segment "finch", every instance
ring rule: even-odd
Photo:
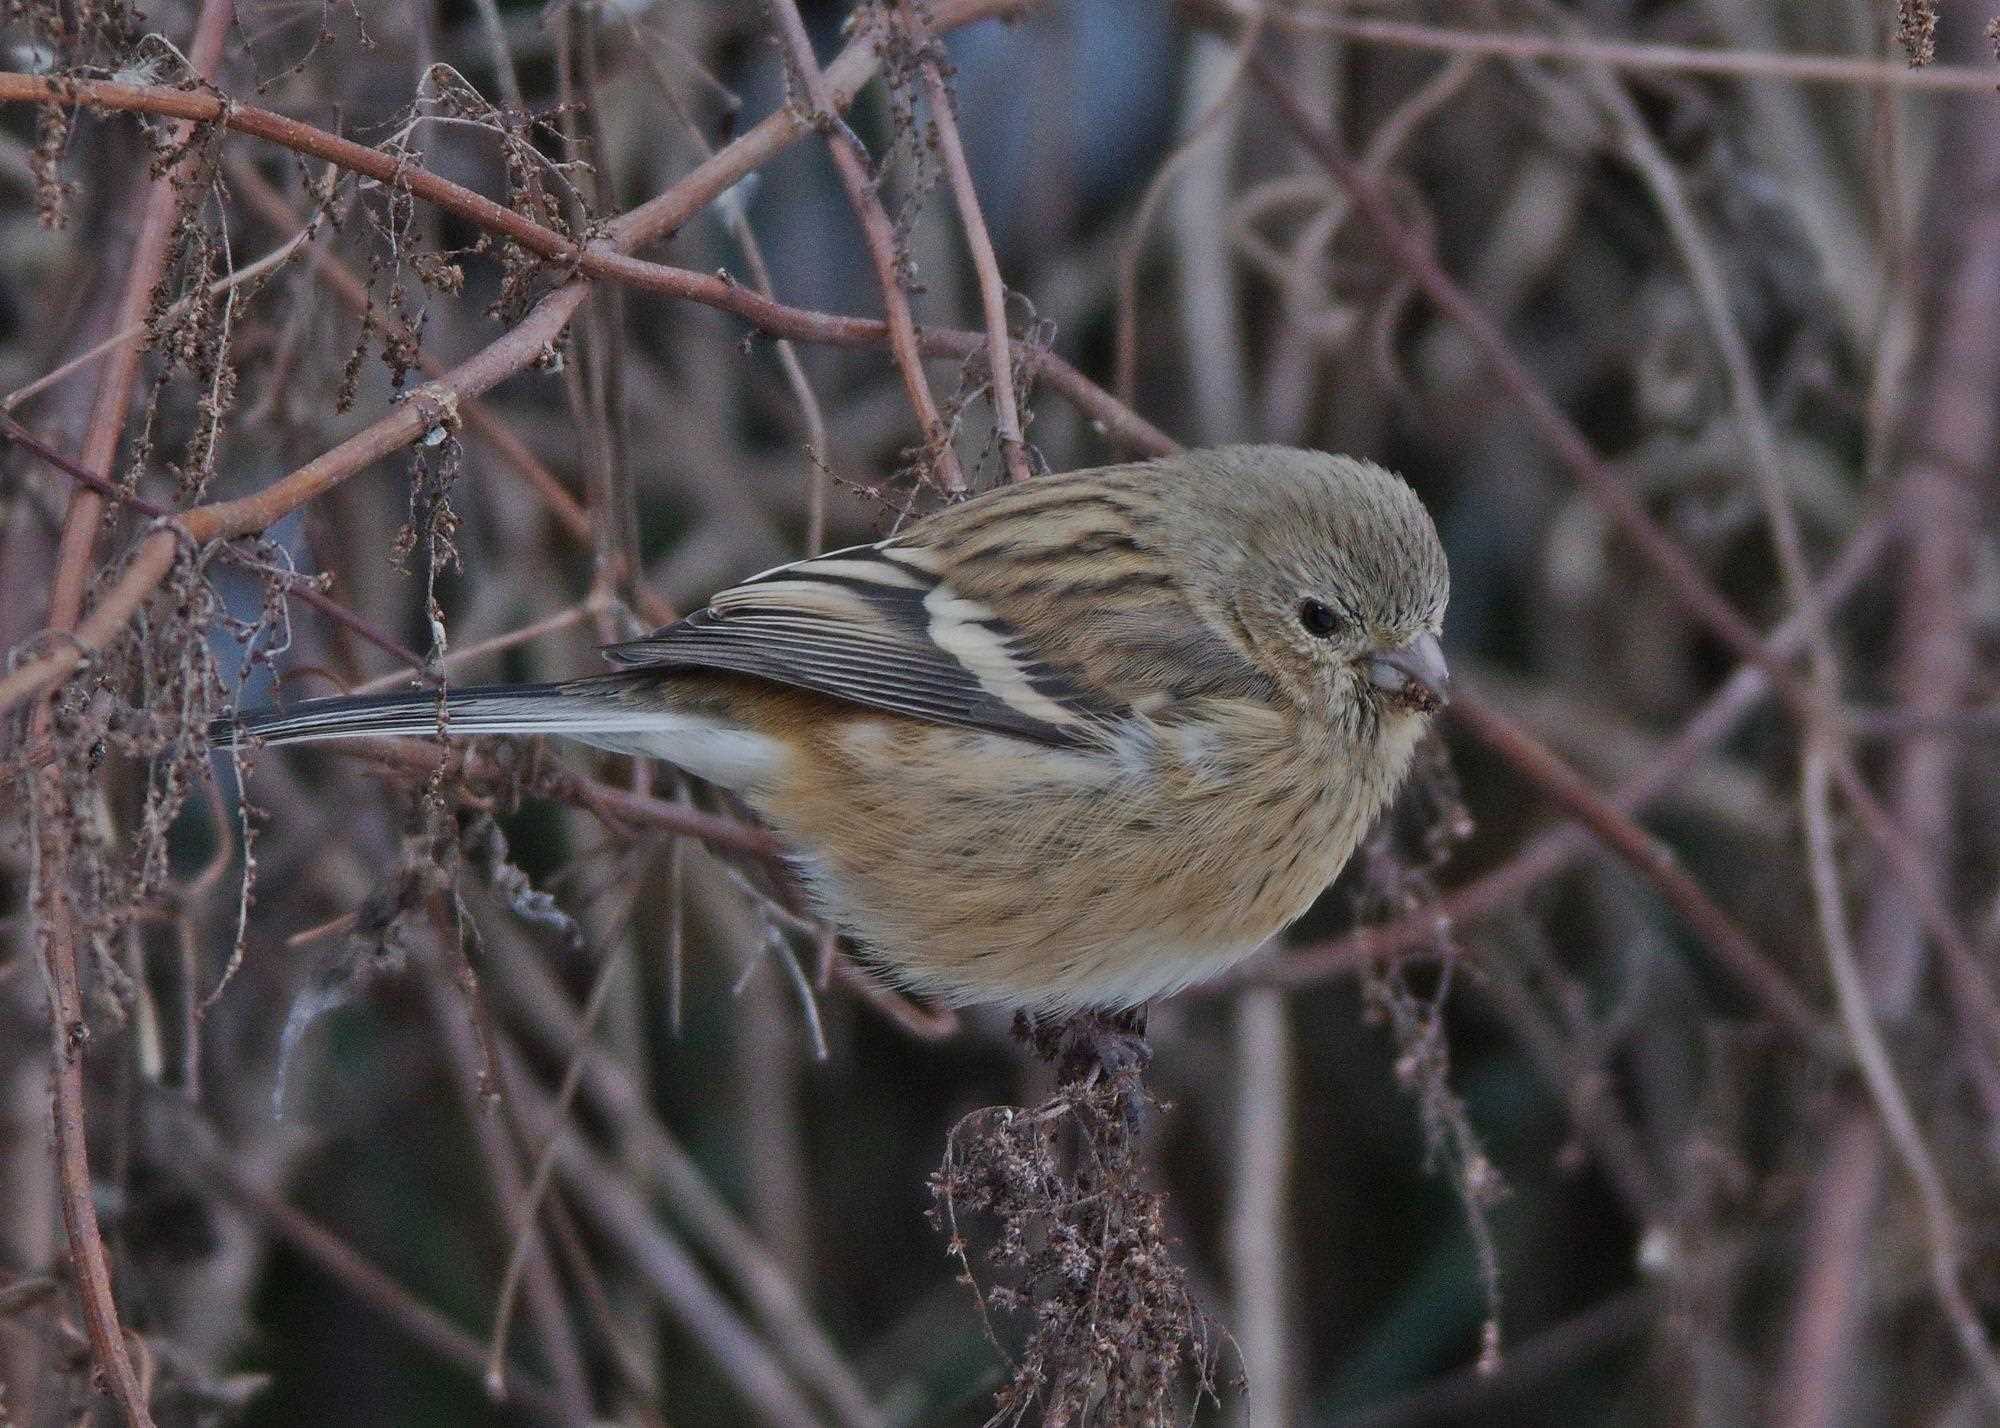
[[[558,735],[620,753],[663,760],[743,798],[788,844],[815,903],[900,985],[952,1005],[995,1003],[1041,1015],[1127,1010],[1224,971],[1303,913],[1339,872],[1400,783],[1448,679],[1439,639],[1448,596],[1447,562],[1428,513],[1402,478],[1363,460],[1279,447],[1234,445],[1011,485],[942,510],[888,538],[775,568],[718,593],[704,608],[646,638],[606,648],[614,673],[557,683],[324,699],[218,721],[213,741],[267,743],[437,733]]]

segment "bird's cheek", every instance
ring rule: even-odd
[[[1337,727],[1352,733],[1362,731],[1379,718],[1374,692],[1347,667],[1334,671],[1328,682],[1322,702],[1328,720]]]
[[[1270,652],[1256,662],[1258,667],[1280,687],[1286,700],[1306,709],[1322,707],[1329,698],[1329,671],[1312,659],[1310,653],[1282,648]]]

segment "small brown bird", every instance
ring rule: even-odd
[[[1338,872],[1399,783],[1448,678],[1438,639],[1449,592],[1445,557],[1428,514],[1402,479],[1365,461],[1279,447],[1234,446],[1009,486],[939,512],[888,539],[775,568],[715,595],[707,607],[647,638],[606,649],[618,672],[556,684],[453,690],[441,697],[451,733],[558,734],[618,752],[662,759],[740,795],[790,843],[814,898],[900,984],[954,1004],[997,1003],[1038,1013],[1125,1010],[1223,971],[1302,913]],[[268,743],[436,732],[440,694],[324,699],[217,723],[215,741]]]

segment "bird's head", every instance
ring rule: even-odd
[[[1404,479],[1367,461],[1285,448],[1233,447],[1201,454],[1207,470],[1196,499],[1207,535],[1193,537],[1198,600],[1229,636],[1305,713],[1320,713],[1373,731],[1394,720],[1429,715],[1448,700],[1448,673],[1439,641],[1448,597],[1447,561],[1428,513]]]

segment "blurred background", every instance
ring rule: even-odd
[[[1407,4],[933,1],[912,11],[801,6],[818,58],[883,56],[845,120],[873,161],[903,283],[924,332],[975,334],[925,369],[970,487],[1003,481],[978,285],[908,24],[932,26],[1006,297],[1028,443],[1038,472],[1120,460],[1174,442],[1275,441],[1364,455],[1404,472],[1435,514],[1453,565],[1446,648],[1467,696],[1388,826],[1306,921],[1236,977],[1154,1008],[1143,1161],[1190,1295],[1216,1325],[1215,1397],[1180,1396],[1171,1417],[1248,1424],[1968,1424],[2000,1421],[2000,1066],[1994,426],[2000,326],[2000,102],[1983,9],[1862,0]],[[438,753],[265,752],[250,777],[202,746],[211,713],[448,667],[453,681],[563,678],[748,571],[885,532],[941,502],[905,386],[882,344],[779,343],[719,306],[605,283],[476,402],[410,394],[536,320],[573,275],[432,202],[259,138],[15,101],[0,116],[0,385],[7,415],[59,454],[108,432],[110,479],[168,511],[257,493],[416,400],[437,413],[258,537],[181,559],[118,642],[8,733],[0,847],[0,1423],[111,1421],[66,1263],[50,1125],[49,896],[82,971],[91,1188],[130,1346],[159,1423],[984,1423],[1034,1312],[983,1314],[926,1214],[948,1135],[979,1107],[1041,1101],[1053,1079],[996,1012],[943,1017],[882,992],[770,899],[738,833],[737,811],[655,769],[522,744],[442,772]],[[214,88],[421,166],[577,237],[702,173],[728,179],[638,252],[820,314],[880,316],[878,272],[764,3],[236,0]],[[187,81],[199,7],[23,0],[0,23],[6,69],[172,86]],[[0,465],[0,636],[17,666],[42,658],[70,478],[16,441]],[[129,399],[96,416],[149,192],[174,200]],[[115,506],[97,528],[86,609],[113,586],[151,517]],[[1703,586],[1793,661],[1780,693],[1693,592]],[[791,105],[791,132],[743,168],[710,157]],[[1007,1282],[977,1216],[963,1224],[982,1283]],[[489,1394],[484,1365],[504,1311],[508,1395]],[[1814,749],[1835,749],[1836,795],[1814,791]]]

